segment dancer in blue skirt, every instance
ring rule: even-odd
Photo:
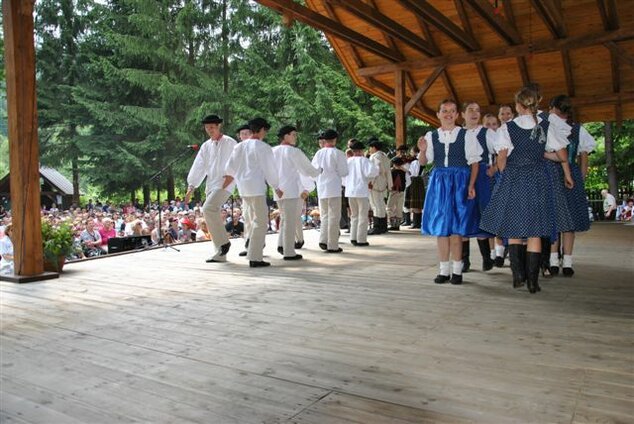
[[[477,142],[466,142],[466,130],[457,126],[458,108],[455,100],[444,100],[440,103],[437,115],[441,123],[441,128],[429,132],[417,141],[420,149],[419,160],[421,166],[433,161],[434,168],[430,176],[429,184],[425,199],[422,220],[422,234],[437,236],[437,247],[440,264],[440,272],[433,281],[438,284],[449,282],[456,284],[462,284],[462,237],[478,233],[479,214],[475,198],[476,194],[475,185],[482,153],[482,149]],[[453,260],[451,278],[450,275],[450,252]]]
[[[566,136],[555,131],[555,126],[550,126],[548,121],[537,117],[539,94],[526,86],[515,95],[515,100],[518,117],[502,125],[496,134],[497,165],[502,175],[492,194],[491,199],[482,217],[480,227],[484,231],[509,239],[509,250],[514,287],[520,287],[526,279],[530,293],[534,293],[540,290],[538,282],[541,254],[541,237],[553,236],[556,231],[556,226],[552,190],[552,183],[547,173],[544,155],[547,147],[557,153],[561,160],[565,160],[565,148],[568,143]],[[522,238],[528,239],[526,259],[523,257]],[[572,186],[572,179],[568,172],[566,183]]]
[[[464,103],[461,115],[464,121],[464,127],[467,132],[467,137],[472,139],[479,144],[483,151],[482,158],[479,165],[479,170],[476,182],[476,199],[478,204],[479,212],[483,213],[490,200],[491,194],[494,184],[494,176],[497,170],[494,161],[494,154],[495,132],[480,125],[480,121],[481,113],[479,103],[471,101]],[[490,271],[493,267],[494,261],[491,257],[491,252],[494,240],[494,235],[483,233],[478,235],[477,239],[480,252],[482,256],[482,271]],[[463,241],[463,259],[464,265],[463,272],[467,271],[467,261],[469,261],[469,238]]]
[[[576,232],[581,232],[589,230],[590,226],[588,211],[588,202],[584,188],[584,182],[588,167],[588,154],[594,150],[596,142],[580,123],[572,122],[573,110],[570,98],[565,95],[558,95],[550,101],[550,113],[571,124],[571,133],[568,138],[570,142],[567,148],[567,156],[574,184],[572,190],[565,190],[566,210],[572,223],[568,231],[563,231],[561,239],[563,254],[563,275],[570,278],[574,273],[572,266],[572,255]],[[554,275],[558,274],[559,268],[559,242],[556,242],[551,250],[550,265],[550,272]],[[563,169],[559,169],[560,179],[564,178]]]

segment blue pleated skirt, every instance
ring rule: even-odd
[[[424,204],[421,234],[442,237],[447,237],[452,235],[473,236],[479,233],[479,220],[480,216],[476,199],[468,200],[468,187],[470,176],[470,167],[449,167],[445,168],[434,168],[430,176],[429,182]]]
[[[569,215],[572,221],[572,230],[570,231],[579,232],[588,231],[590,227],[590,222],[588,210],[588,202],[584,187],[584,183],[580,169],[577,164],[571,162],[570,167],[574,183],[574,187],[571,189],[565,189],[565,196]],[[563,169],[560,169],[560,176],[563,181]]]
[[[508,166],[501,175],[493,190],[490,201],[481,217],[480,226],[481,230],[505,238],[518,238],[547,237],[556,238],[556,231],[554,211],[554,205],[551,180],[545,166],[545,160],[540,162],[523,165]]]

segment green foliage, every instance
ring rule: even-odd
[[[56,264],[59,257],[64,256],[68,256],[73,250],[73,243],[74,239],[73,230],[70,224],[63,221],[58,224],[53,225],[46,220],[42,220],[42,232],[43,250],[45,259],[54,264]]]
[[[615,159],[617,170],[617,179],[621,187],[631,191],[634,187],[634,120],[625,120],[620,129],[613,125],[613,140]],[[586,181],[586,189],[593,189],[597,190],[606,188],[608,182],[605,149],[604,123],[586,123],[584,126],[597,142],[597,147],[594,153],[590,155],[588,175]]]

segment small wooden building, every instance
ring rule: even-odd
[[[72,205],[73,191],[72,183],[56,169],[47,167],[41,166],[39,170],[40,176],[40,199],[42,207],[49,209],[54,202],[59,209],[67,209]],[[10,199],[10,174],[6,174],[0,181],[0,198],[3,197]]]

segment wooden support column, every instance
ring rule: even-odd
[[[35,0],[3,0],[3,12],[5,47],[5,60],[7,95],[8,133],[9,138],[11,202],[13,230],[14,260],[16,280],[22,282],[19,277],[24,276],[26,281],[43,274],[43,253],[41,231],[40,202],[39,149],[37,127],[33,9]]]
[[[406,72],[402,70],[397,70],[395,74],[395,129],[396,147],[406,144],[406,124],[405,101],[405,90]]]

